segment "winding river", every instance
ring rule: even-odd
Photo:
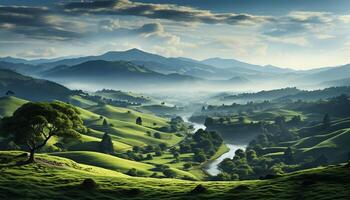
[[[247,145],[245,144],[241,144],[225,143],[225,144],[229,149],[229,151],[221,155],[221,156],[214,160],[208,162],[204,168],[207,173],[213,176],[219,175],[220,171],[218,167],[219,163],[221,163],[224,159],[228,158],[232,159],[234,157],[236,149],[245,149]],[[199,129],[206,129],[205,125],[203,124],[193,122],[189,122],[187,119],[189,118],[185,118],[187,122],[191,123],[192,124],[194,128],[194,132],[195,132]]]

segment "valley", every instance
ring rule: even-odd
[[[244,196],[248,199],[262,198],[275,199],[264,192],[277,191],[278,198],[290,198],[300,186],[309,188],[303,197],[307,198],[316,191],[327,192],[330,184],[335,191],[350,184],[348,174],[350,150],[347,144],[349,140],[350,86],[336,86],[311,90],[295,87],[288,87],[254,92],[243,88],[258,80],[239,78],[232,78],[230,83],[222,79],[213,80],[206,76],[194,77],[182,73],[176,74],[164,74],[156,68],[149,69],[139,65],[142,58],[154,64],[154,58],[172,66],[177,60],[149,54],[134,49],[126,52],[112,52],[105,61],[90,57],[54,61],[64,65],[41,63],[39,69],[49,69],[30,72],[22,69],[34,67],[29,62],[9,66],[22,66],[16,69],[24,74],[5,69],[0,69],[0,90],[3,95],[0,99],[1,132],[0,141],[0,169],[3,174],[0,183],[3,198],[8,198],[7,194],[30,197],[48,198],[48,194],[63,195],[68,199],[74,196],[84,199],[86,195],[84,187],[89,187],[97,199],[118,195],[124,198],[140,198],[157,199],[160,195],[165,198],[180,199],[192,193],[194,199],[221,199]],[[19,123],[23,126],[42,127],[42,136],[36,136],[27,143],[17,139],[25,129],[17,129]],[[26,193],[28,185],[36,185],[49,174],[53,176],[44,186],[50,188],[50,193]],[[238,64],[246,67],[245,74],[257,68],[274,73],[290,73],[290,70],[271,67],[263,68],[253,65]],[[211,59],[197,64],[199,68],[206,64],[229,66],[234,62],[230,60]],[[54,124],[59,122],[55,118],[65,120],[62,131],[55,134],[45,139]],[[23,190],[20,195],[11,190],[9,184],[20,184]],[[326,197],[339,198],[350,195],[343,191]],[[210,85],[211,89],[204,92],[196,89],[195,84],[205,87]],[[121,58],[127,58],[133,55],[137,60],[114,61]],[[234,90],[227,91],[225,87],[232,88],[238,86],[245,92]],[[29,150],[38,142],[44,142],[40,148]],[[24,116],[29,116],[40,121],[22,120]],[[341,182],[328,178],[342,175]],[[93,186],[83,186],[86,180],[92,181]],[[183,67],[194,60],[182,60]],[[35,163],[26,162],[27,156],[32,157]],[[29,123],[41,123],[42,116],[46,119],[40,126]],[[51,80],[38,79],[34,77],[44,77]],[[73,87],[71,81],[79,83]],[[17,183],[20,175],[24,179]],[[191,85],[191,90],[183,89]],[[34,109],[26,114],[26,109]]]

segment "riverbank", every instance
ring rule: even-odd
[[[206,172],[208,174],[212,176],[215,176],[219,174],[220,172],[218,165],[225,159],[228,158],[232,159],[235,155],[235,152],[239,149],[245,149],[247,145],[245,144],[225,144],[226,146],[229,150],[217,158],[212,160],[208,162],[207,163],[205,168],[203,168]]]

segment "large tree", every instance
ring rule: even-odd
[[[61,102],[43,103],[34,103],[30,102],[22,106],[15,111],[12,117],[7,117],[2,120],[2,128],[9,136],[13,138],[14,142],[25,147],[29,150],[30,154],[28,161],[30,163],[35,161],[34,155],[36,151],[42,148],[53,136],[62,137],[78,137],[80,136],[79,132],[87,131],[82,121],[79,116],[78,110],[72,106]]]

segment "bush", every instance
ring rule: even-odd
[[[232,174],[231,176],[231,180],[235,181],[238,180],[239,180],[239,175],[237,174]]]
[[[147,154],[146,160],[152,160],[153,158],[154,157],[150,154]]]
[[[137,176],[138,175],[138,171],[134,168],[131,168],[127,173],[128,175],[133,176]]]
[[[161,143],[160,145],[159,143],[159,148],[163,151],[167,149],[167,145],[165,143]]]
[[[161,139],[161,134],[159,132],[155,132],[157,133],[154,133],[154,137],[158,139]]]
[[[168,178],[175,178],[176,176],[176,172],[172,171],[174,170],[169,169],[165,169],[163,172],[164,175]]]
[[[224,172],[222,172],[215,177],[214,178],[215,181],[229,181],[231,179],[230,175]]]
[[[156,151],[155,154],[155,156],[161,156],[162,154],[162,152],[160,151]]]
[[[191,193],[196,194],[206,193],[207,191],[207,190],[204,186],[200,184],[201,185],[197,185],[191,192]]]
[[[83,189],[90,190],[97,188],[97,184],[93,179],[89,178],[87,179],[86,179],[82,182],[81,186]]]
[[[190,169],[192,166],[192,164],[190,163],[186,163],[183,165],[184,169]]]
[[[169,166],[162,164],[156,164],[155,167],[156,165],[155,170],[157,171],[161,171],[162,172],[167,169],[169,169]]]
[[[194,160],[197,162],[201,163],[206,161],[206,156],[205,155],[201,153],[202,154],[198,154],[194,156]]]

